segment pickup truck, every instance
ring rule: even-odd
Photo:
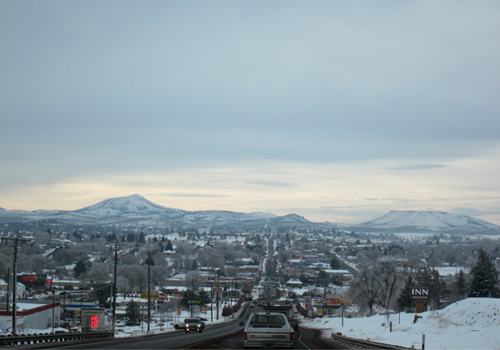
[[[185,320],[185,332],[188,333],[191,331],[196,331],[200,333],[202,333],[203,330],[205,326],[205,323],[199,318],[191,318]]]
[[[271,312],[256,312],[250,316],[244,330],[244,347],[271,348],[293,348],[294,344],[294,330],[290,325],[286,317],[283,313]]]

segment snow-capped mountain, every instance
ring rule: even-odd
[[[309,223],[309,221],[302,216],[295,214],[290,214],[283,216],[272,219],[272,221],[275,223],[292,223],[296,224],[303,223]]]
[[[167,222],[173,224],[186,224],[205,227],[216,224],[231,225],[249,223],[263,225],[271,219],[276,218],[274,214],[261,212],[249,213],[243,213],[228,211],[211,210],[203,211],[188,211],[164,207],[154,203],[139,195],[134,195],[107,199],[93,205],[72,211],[50,210],[23,211],[19,210],[0,210],[0,221],[11,222],[33,221],[51,219],[67,223],[83,224],[88,223],[109,225],[114,224],[121,224],[132,225],[136,224],[159,225],[164,226]]]
[[[131,215],[135,216],[154,215],[163,215],[169,217],[174,217],[183,215],[187,212],[177,209],[172,209],[161,206],[151,202],[145,198],[137,194],[129,196],[107,199],[96,204],[74,211],[74,213],[85,215],[100,217],[130,216]]]
[[[389,229],[411,227],[436,231],[443,230],[452,230],[456,229],[465,230],[499,230],[500,227],[483,220],[468,216],[444,212],[430,211],[390,211],[390,212],[378,218],[362,224],[361,226],[376,228],[385,228]]]

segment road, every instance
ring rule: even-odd
[[[217,338],[229,336],[242,331],[243,326],[240,326],[238,321],[205,327],[205,330],[201,333],[186,333],[182,330],[169,333],[139,337],[127,338],[116,338],[112,340],[95,343],[75,344],[62,347],[69,349],[180,349],[195,346],[199,343],[205,343],[210,342]]]
[[[130,338],[116,338],[112,340],[94,343],[76,344],[68,345],[61,347],[68,349],[222,349],[243,349],[243,330],[244,326],[240,324],[240,321],[245,321],[249,314],[255,310],[250,308],[245,311],[240,319],[235,321],[217,325],[207,325],[202,333],[186,333],[182,330],[170,333]],[[335,344],[330,342],[326,342],[319,337],[319,331],[310,329],[299,329],[295,335],[295,349],[336,349]]]
[[[76,344],[61,347],[67,349],[243,349],[243,326],[239,326],[239,322],[233,322],[228,324],[209,326],[206,327],[204,333],[185,333],[183,330],[172,333],[131,338],[122,338],[94,343]],[[318,331],[309,329],[298,330],[296,334],[294,349],[345,349],[345,347],[337,347],[331,342],[325,342],[318,337]]]

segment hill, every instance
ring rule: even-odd
[[[383,229],[393,231],[397,231],[408,232],[412,231],[417,232],[429,231],[442,232],[458,232],[467,231],[471,233],[496,231],[500,232],[500,226],[488,222],[483,220],[468,216],[444,212],[430,211],[392,211],[380,217],[362,224],[359,227],[374,229]]]
[[[378,315],[362,318],[349,318],[345,320],[346,325],[342,325],[340,318],[319,319],[302,323],[302,327],[322,328],[325,335],[341,330],[343,335],[354,338],[369,339],[378,342],[418,349],[422,348],[422,334],[426,335],[425,348],[434,349],[500,349],[500,339],[498,335],[498,327],[500,327],[500,299],[488,298],[469,298],[450,305],[441,310],[425,312],[421,314],[422,318],[414,323],[414,313],[404,313],[392,315]],[[389,329],[389,319],[393,326],[392,333]]]
[[[284,216],[282,220],[273,214],[264,212],[244,213],[229,211],[212,210],[200,211],[187,211],[179,209],[168,208],[154,203],[135,193],[134,195],[107,199],[93,205],[72,211],[48,210],[25,211],[21,210],[0,210],[0,222],[24,222],[29,221],[52,220],[65,223],[84,224],[116,225],[129,226],[140,225],[159,226],[164,227],[168,224],[173,225],[187,225],[201,227],[211,227],[219,225],[258,226],[263,227],[267,224],[276,225],[302,224],[307,225],[311,223],[305,219],[297,216],[296,220],[290,219],[295,217]]]

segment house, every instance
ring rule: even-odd
[[[302,288],[303,284],[300,280],[296,278],[293,278],[289,280],[284,284],[288,287],[286,288]]]

